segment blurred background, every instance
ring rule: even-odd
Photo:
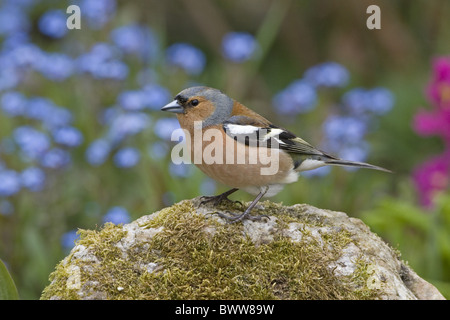
[[[393,174],[367,170],[319,169],[303,174],[299,182],[289,185],[271,200],[289,205],[304,203],[345,213],[361,219],[400,253],[402,258],[422,277],[438,287],[446,297],[450,298],[450,5],[447,0],[344,1],[234,0],[210,1],[206,0],[136,1],[104,0],[0,0],[0,258],[10,271],[22,299],[37,299],[48,282],[48,276],[74,245],[78,229],[99,229],[105,222],[126,223],[184,199],[224,192],[228,187],[215,183],[193,166],[171,164],[171,132],[179,126],[174,116],[158,111],[184,88],[195,85],[215,87],[324,150],[350,160],[366,161],[393,170]],[[381,8],[381,29],[368,30],[366,8],[374,3]],[[66,13],[67,6],[77,4],[81,11],[80,29],[68,29],[66,23],[73,12]],[[248,201],[253,198],[241,191],[231,198]]]

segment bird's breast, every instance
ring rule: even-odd
[[[294,169],[293,159],[285,152],[281,150],[262,147],[249,146],[237,142],[222,131],[217,127],[215,128],[202,129],[202,137],[191,135],[191,159],[195,165],[206,174],[215,180],[231,187],[249,189],[253,187],[258,188],[262,186],[290,183],[296,181],[298,176]]]

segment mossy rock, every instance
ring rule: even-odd
[[[259,204],[253,214],[266,214],[268,219],[229,224],[214,212],[239,212],[243,208],[237,204],[227,204],[219,207],[201,206],[199,197],[191,200],[186,200],[125,225],[106,224],[100,231],[80,230],[80,239],[69,255],[59,264],[50,276],[51,283],[44,290],[41,299],[443,299],[442,295],[431,285],[422,279],[403,262],[399,258],[399,253],[393,250],[368,228],[361,220],[348,217],[345,213],[319,209],[308,205],[296,205],[287,207],[267,201]]]

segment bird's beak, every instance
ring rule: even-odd
[[[179,104],[177,100],[175,100],[173,101],[161,108],[162,111],[166,111],[176,113],[183,113],[185,112],[184,107]]]

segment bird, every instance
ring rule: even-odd
[[[216,205],[224,201],[232,201],[227,197],[240,189],[256,196],[243,213],[226,215],[222,213],[218,214],[232,223],[246,220],[261,220],[265,215],[255,216],[249,214],[262,197],[273,197],[282,190],[285,185],[297,181],[300,172],[310,170],[329,165],[374,169],[386,172],[392,172],[387,169],[367,163],[345,160],[320,150],[293,133],[273,123],[264,117],[217,89],[204,86],[197,86],[184,89],[175,96],[174,100],[160,109],[163,111],[175,113],[181,126],[190,142],[190,157],[198,159],[193,163],[210,178],[232,188],[221,194],[213,196],[203,196],[202,204],[212,202]],[[272,160],[271,164],[276,170],[267,174],[263,174],[269,167],[267,157]],[[260,155],[267,155],[266,160]]]

